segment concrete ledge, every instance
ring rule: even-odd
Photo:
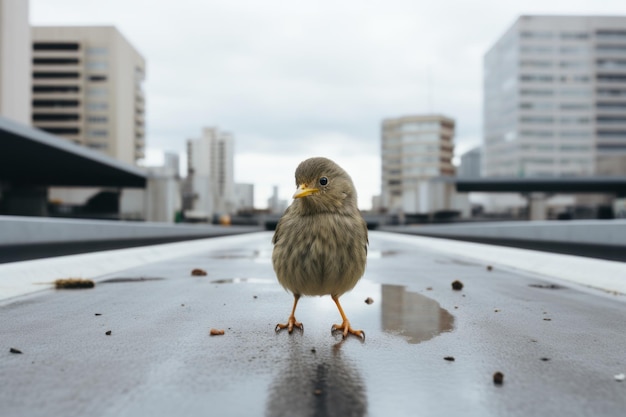
[[[14,216],[0,216],[0,246],[51,244],[74,242],[92,242],[97,241],[132,240],[187,238],[197,238],[228,235],[261,230],[261,227],[243,226],[227,226],[174,224],[141,222],[47,218]]]
[[[389,226],[381,227],[380,230],[444,237],[461,237],[526,240],[541,241],[626,246],[626,220],[622,219],[612,220],[584,220],[562,221],[531,221],[509,222],[491,222],[433,225]]]

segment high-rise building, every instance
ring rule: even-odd
[[[413,195],[417,192],[419,182],[434,177],[455,175],[455,171],[452,161],[454,150],[453,140],[455,123],[453,119],[440,115],[413,115],[401,117],[385,119],[382,124],[382,189],[381,195],[383,208],[392,212],[403,210],[403,197],[407,192]]]
[[[145,138],[145,126],[143,81],[145,77],[145,60],[114,26],[63,27],[32,27],[32,122],[34,126],[104,153],[124,162],[133,164],[144,156]]]
[[[460,164],[457,170],[457,177],[462,178],[477,178],[481,177],[482,153],[482,147],[478,146],[466,152],[460,156]]]
[[[492,47],[484,57],[484,137],[483,176],[545,177],[626,174],[626,166],[620,162],[626,154],[626,16],[521,16]]]
[[[26,125],[31,125],[31,93],[31,52],[30,47],[31,31],[29,21],[29,2],[24,0],[0,0],[0,116],[8,118]]]
[[[204,128],[202,138],[189,140],[187,144],[188,173],[187,184],[185,192],[185,210],[189,214],[204,218],[210,219],[216,214],[232,214],[236,211],[234,176],[234,140],[232,134],[223,132],[216,128]]]

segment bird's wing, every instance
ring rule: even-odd
[[[281,227],[282,222],[283,224],[283,220],[288,214],[290,212],[291,206],[288,206],[284,213],[279,220],[276,227],[274,235],[272,239],[272,244],[276,244],[278,241],[280,237]]]

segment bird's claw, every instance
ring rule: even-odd
[[[334,324],[331,328],[331,333],[335,333],[337,331],[341,331],[343,339],[345,339],[349,333],[358,337],[363,341],[365,340],[365,332],[362,330],[356,330],[351,327],[349,321],[345,321],[341,324]]]
[[[275,326],[275,332],[279,332],[285,328],[289,331],[287,332],[291,334],[295,326],[297,328],[301,331],[303,331],[303,325],[301,322],[297,322],[294,317],[290,317],[287,323],[283,324],[280,323]]]

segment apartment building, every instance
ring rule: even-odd
[[[484,136],[483,175],[487,177],[547,177],[601,175],[626,175],[626,34],[626,16],[521,16],[492,47],[484,57],[484,111],[483,120]]]
[[[232,134],[220,131],[217,127],[203,128],[203,133],[200,138],[189,140],[187,144],[188,177],[185,192],[183,209],[188,217],[196,217],[209,220],[216,214],[234,214],[236,210],[236,202],[234,178],[234,139]]]
[[[29,20],[29,2],[22,0],[0,0],[0,116],[5,117],[25,125],[31,125],[31,77],[31,60],[30,45],[31,34]]]
[[[88,26],[32,27],[32,124],[43,130],[104,153],[121,161],[132,164],[144,157],[145,139],[145,107],[143,87],[145,76],[145,60],[114,26]]]
[[[452,163],[454,148],[453,140],[455,127],[455,123],[453,119],[440,115],[411,115],[402,117],[385,119],[382,123],[382,138],[381,142],[382,166],[382,206],[391,212],[411,210],[412,204],[407,206],[406,199],[407,195],[414,196],[421,181],[436,177],[455,175],[455,169]]]

